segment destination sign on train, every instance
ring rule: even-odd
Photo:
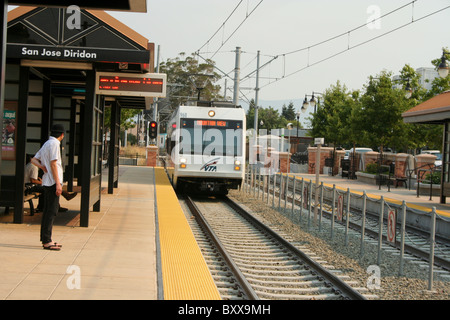
[[[155,97],[166,97],[166,74],[149,73],[143,74],[137,74],[109,73],[103,72],[105,73],[97,73],[96,90],[96,94],[111,95],[132,96]]]

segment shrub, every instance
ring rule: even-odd
[[[374,163],[369,163],[366,165],[366,169],[365,172],[368,173],[373,174],[377,174],[378,172],[378,164]]]
[[[427,175],[426,173],[425,180],[421,182],[425,184],[430,184],[432,180],[433,185],[434,184],[441,184],[441,172],[433,172],[432,174],[428,173]]]

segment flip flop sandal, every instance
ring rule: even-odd
[[[62,248],[62,244],[60,244],[56,242],[55,242],[51,245],[48,246],[56,246]]]
[[[43,249],[50,250],[60,250],[61,248],[61,247],[54,245],[51,245],[47,246],[43,246]]]

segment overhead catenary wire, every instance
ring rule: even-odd
[[[356,48],[381,38],[401,29],[446,10],[450,8],[450,6],[444,7],[419,18],[414,18],[414,5],[418,0],[414,0],[410,2],[392,10],[372,20],[344,32],[313,44],[294,50],[274,55],[265,55],[271,57],[271,59],[260,66],[259,70],[261,70],[268,66],[281,55],[283,58],[282,77],[269,77],[275,81],[273,81],[261,86],[260,89],[268,86],[274,83],[294,75],[305,70],[342,54]],[[367,26],[367,23],[373,23],[384,18],[409,6],[411,6],[411,20],[408,22],[384,33],[353,45],[351,45],[350,39],[351,33]],[[346,36],[347,40],[347,48],[338,52],[336,52],[318,61],[311,62],[308,53],[308,58],[307,65],[289,73],[286,73],[286,56],[308,50],[308,52],[313,48],[343,37]],[[224,45],[231,38],[247,19],[256,9],[260,5],[263,0],[261,0],[247,15],[245,18],[233,32],[214,53],[210,59],[215,56]],[[241,78],[241,81],[251,77],[256,73],[256,69]],[[221,70],[217,66],[213,66],[218,70],[226,77],[231,78],[231,76]],[[197,55],[206,61],[208,59],[203,58],[197,50]],[[235,51],[226,51],[230,53]]]
[[[446,10],[450,8],[450,6],[448,6],[437,10],[422,17],[416,19],[412,19],[412,20],[402,25],[376,36],[369,39],[361,42],[352,46],[351,47],[349,42],[347,49],[345,49],[330,55],[322,59],[312,63],[308,61],[307,66],[298,69],[286,75],[264,85],[259,88],[263,88],[269,85],[291,76],[307,69],[311,67],[331,59],[344,53],[361,46],[373,41],[390,34],[403,28]],[[294,52],[299,52],[301,50],[305,50],[310,48],[313,46],[300,49]],[[328,39],[328,41],[334,40],[339,36]],[[323,41],[319,44],[325,43],[327,41]],[[413,4],[416,0],[408,4]],[[287,54],[294,53],[293,51]]]
[[[260,5],[263,1],[264,0],[260,0],[260,2],[252,9],[250,13],[247,13],[246,17],[244,19],[236,28],[230,35],[221,45],[217,50],[211,57],[211,60],[216,54],[228,41],[240,28],[244,23],[252,14]]]
[[[197,50],[198,52],[210,42],[217,34],[222,28],[223,30],[225,25],[238,8],[241,4],[243,1],[244,0],[240,0],[240,1],[235,7],[230,14],[221,25],[209,39]]]

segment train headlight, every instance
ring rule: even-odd
[[[187,160],[184,158],[180,158],[180,168],[186,168],[186,164]]]
[[[215,111],[214,110],[210,110],[208,113],[208,114],[210,117],[214,117],[215,115]]]
[[[234,163],[234,170],[236,171],[240,171],[241,169],[241,162],[239,160],[235,160]]]

